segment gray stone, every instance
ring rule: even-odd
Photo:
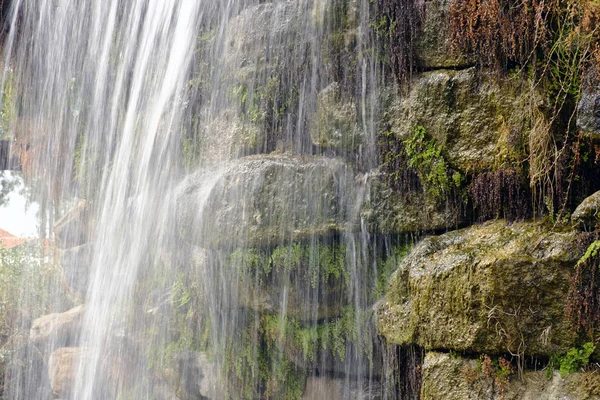
[[[339,84],[334,82],[321,91],[318,95],[316,117],[314,118],[310,128],[312,143],[325,149],[330,149],[342,152],[352,152],[357,151],[359,147],[363,142],[363,136],[356,123],[356,111],[354,103],[351,99],[342,100]]]
[[[600,80],[598,77],[596,72],[592,69],[585,75],[584,80],[582,94],[578,107],[577,120],[577,126],[584,134],[596,140],[600,139]]]
[[[198,120],[203,121],[202,125],[198,127],[197,138],[197,143],[187,143],[188,148],[184,148],[184,161],[194,164],[199,160],[188,159],[187,157],[197,157],[201,154],[201,161],[207,164],[213,164],[219,162],[227,161],[256,152],[259,130],[255,125],[243,119],[232,110],[227,110],[215,115],[215,114],[208,111],[204,112]]]
[[[422,190],[418,190],[408,193],[398,193],[386,184],[384,176],[378,173],[369,173],[364,178],[366,187],[365,196],[361,209],[361,215],[364,221],[368,223],[368,229],[373,232],[390,234],[396,233],[451,230],[456,228],[464,222],[465,216],[458,208],[459,204],[452,205],[445,202],[441,204],[432,199]]]
[[[450,166],[463,172],[489,169],[493,166],[520,159],[524,156],[521,132],[527,132],[531,120],[526,105],[535,100],[535,95],[518,81],[499,81],[483,72],[479,72],[474,68],[463,70],[436,70],[416,75],[407,96],[392,96],[391,105],[388,111],[391,129],[397,138],[403,140],[411,137],[415,126],[423,126],[427,134],[443,147],[444,153]]]
[[[344,380],[339,378],[323,377],[309,377],[306,382],[305,391],[303,395],[302,400],[342,399],[344,398],[343,394]]]
[[[207,248],[226,245],[234,247],[276,244],[284,240],[298,240],[345,230],[350,210],[346,202],[352,199],[351,170],[341,160],[320,158],[272,155],[246,157],[214,171],[202,172],[189,176],[182,185],[177,198],[177,219],[180,235],[188,243]]]
[[[85,298],[87,290],[91,263],[92,263],[92,244],[88,243],[77,247],[72,247],[61,252],[60,262],[63,270],[63,277],[65,282],[74,295],[78,296],[80,298]]]
[[[218,370],[216,364],[207,357],[207,355],[201,352],[182,352],[173,356],[174,365],[173,374],[169,379],[172,386],[175,388],[178,398],[185,399],[214,399],[221,398],[221,394],[223,389],[219,384]]]

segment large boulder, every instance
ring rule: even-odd
[[[585,230],[594,230],[595,228],[600,226],[600,190],[585,199],[574,211],[571,217],[572,222],[577,226]]]
[[[62,313],[56,313],[45,315],[33,321],[30,331],[30,343],[40,349],[52,349],[72,345],[77,342],[79,335],[82,321],[84,314],[84,306],[81,305]]]
[[[519,81],[506,81],[497,79],[473,68],[462,70],[435,70],[419,74],[413,79],[408,95],[400,97],[394,95],[388,113],[391,132],[401,140],[411,137],[413,130],[416,126],[423,126],[427,134],[443,147],[445,156],[452,167],[464,172],[484,170],[505,161],[511,161],[524,157],[522,132],[526,131],[530,125],[530,117],[524,106],[529,102],[533,101],[530,90],[526,90]]]
[[[426,349],[439,349],[496,354],[507,352],[547,356],[566,351],[578,341],[575,328],[565,317],[564,308],[574,267],[582,252],[578,246],[578,232],[556,232],[542,223],[517,223],[507,226],[505,221],[495,221],[434,237],[429,237],[420,242],[402,262],[393,276],[385,299],[377,306],[379,331],[392,343],[401,344],[415,343]]]
[[[484,372],[478,365],[477,361],[463,358],[446,353],[428,352],[426,356],[422,368],[422,379],[421,400],[477,400],[481,399],[532,400],[547,400],[558,399],[581,400],[600,399],[600,375],[599,371],[573,373],[563,378],[556,371],[549,380],[545,371],[525,371],[521,380],[514,376],[501,376],[495,368]]]
[[[275,244],[285,241],[298,240],[344,231],[351,211],[348,203],[353,200],[350,168],[340,160],[334,159],[272,155],[246,157],[217,170],[200,172],[187,178],[183,183],[177,199],[177,221],[181,237],[187,242],[206,248],[225,245],[233,247]]]

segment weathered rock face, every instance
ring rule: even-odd
[[[429,352],[426,355],[422,369],[423,379],[421,394],[421,400],[477,400],[482,399],[535,400],[567,399],[572,400],[595,399],[600,398],[600,373],[596,372],[574,373],[562,378],[555,372],[551,380],[547,380],[545,371],[525,371],[522,381],[514,377],[499,383],[496,370],[486,374],[478,370],[476,361],[452,356],[446,353]]]
[[[366,194],[361,210],[361,215],[369,225],[369,230],[374,232],[387,233],[417,232],[430,231],[440,231],[457,228],[464,222],[465,216],[460,209],[460,203],[454,204],[447,202],[438,205],[435,200],[428,197],[424,190],[415,191],[411,193],[398,193],[387,185],[382,174],[370,174],[365,177]]]
[[[590,70],[584,80],[582,96],[578,106],[577,121],[578,128],[585,134],[595,139],[600,139],[600,81],[595,71]]]
[[[418,62],[421,67],[427,69],[454,68],[463,68],[474,64],[473,60],[469,60],[467,56],[453,52],[451,46],[451,38],[447,22],[448,12],[451,0],[425,0],[424,18],[421,31],[417,38],[416,51],[418,58]]]
[[[572,222],[578,227],[585,230],[592,230],[600,226],[600,191],[588,197],[576,208],[571,217]]]
[[[520,145],[521,135],[528,125],[528,116],[524,114],[524,106],[528,92],[514,84],[502,83],[498,84],[490,77],[478,72],[474,67],[463,70],[438,70],[422,73],[415,77],[409,93],[406,97],[395,97],[389,112],[391,130],[399,138],[406,139],[412,135],[412,129],[417,126],[423,126],[428,134],[436,140],[443,148],[451,166],[465,172],[492,166],[495,161],[501,161],[498,157],[510,157],[507,153],[517,151]]]
[[[92,259],[92,245],[88,243],[80,246],[70,248],[62,251],[61,254],[60,261],[63,271],[63,277],[65,282],[75,295],[84,299],[87,289],[89,276]]]
[[[311,127],[311,137],[313,144],[323,148],[346,152],[356,151],[363,142],[363,138],[358,128],[356,121],[356,110],[353,102],[341,98],[341,91],[338,83],[334,82],[321,91],[318,96],[316,116]]]
[[[188,148],[184,152],[184,157],[191,157],[197,154],[202,154],[202,162],[209,164],[226,160],[230,160],[254,153],[256,150],[259,133],[258,127],[249,122],[244,120],[232,110],[228,110],[215,116],[206,111],[203,115],[202,121],[208,121],[202,125],[198,127],[200,139],[198,143],[187,143]],[[193,165],[198,160],[185,160]]]
[[[80,330],[80,326],[84,313],[84,306],[81,305],[63,313],[56,313],[43,316],[33,321],[30,333],[30,343],[41,349],[54,349],[60,347],[72,345],[76,343]]]
[[[350,169],[340,160],[278,156],[253,156],[247,157],[220,170],[191,176],[184,183],[177,202],[177,216],[180,234],[185,241],[205,247],[241,244],[256,245],[280,242],[284,240],[300,239],[344,230],[350,209],[345,202],[353,199]]]
[[[301,28],[300,23],[302,19],[299,15],[300,10],[296,2],[269,2],[247,8],[229,22],[225,34],[227,46],[225,50],[225,72],[230,74],[239,82],[243,84],[250,84],[260,75],[265,73],[264,67],[277,66],[279,62],[283,63],[283,57],[295,51],[301,52],[302,47],[300,41],[301,37],[292,35]],[[295,39],[293,43],[286,43],[291,37]],[[267,47],[271,51],[264,51]],[[239,32],[244,32],[243,36]]]
[[[82,358],[89,357],[89,353],[82,349],[74,347],[66,347],[58,349],[52,353],[48,363],[48,368],[51,386],[53,394],[57,397],[69,398],[76,382],[75,382],[77,367]]]
[[[548,355],[565,352],[576,343],[576,332],[564,316],[564,307],[574,266],[581,254],[576,245],[578,234],[574,232],[558,233],[539,223],[516,223],[507,227],[504,221],[495,221],[423,240],[401,263],[391,282],[388,293],[378,308],[378,330],[391,342],[399,344],[415,343],[426,349],[448,349],[481,353],[497,354],[509,351],[535,355]]]
[[[58,221],[56,223],[53,229],[57,245],[62,248],[68,248],[82,245],[88,242],[92,233],[93,225],[85,201],[81,201]]]

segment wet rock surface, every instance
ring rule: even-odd
[[[186,242],[206,247],[244,243],[249,246],[256,245],[275,244],[285,240],[297,240],[345,230],[350,210],[346,202],[352,201],[351,170],[341,160],[332,159],[272,155],[246,157],[219,170],[190,176],[183,184],[177,202],[177,219],[181,236]],[[212,238],[210,243],[205,242],[205,238]]]
[[[394,99],[389,111],[391,130],[398,138],[405,139],[411,137],[413,129],[417,126],[423,126],[428,135],[442,146],[451,166],[462,171],[471,171],[492,166],[495,158],[508,151],[514,151],[519,145],[520,132],[527,128],[529,117],[523,112],[528,93],[514,84],[501,81],[497,82],[490,76],[480,73],[474,67],[462,70],[436,70],[422,73],[415,76],[408,95]]]
[[[419,66],[424,69],[431,69],[452,68],[459,69],[468,67],[474,65],[474,60],[469,59],[469,57],[452,50],[451,41],[451,37],[447,23],[448,13],[451,2],[450,0],[428,0],[424,2],[424,13],[421,31],[417,38],[416,49]]]

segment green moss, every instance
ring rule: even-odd
[[[452,171],[442,153],[442,147],[433,139],[427,138],[424,126],[415,126],[412,131],[412,136],[403,141],[406,154],[408,158],[408,165],[417,171],[429,195],[434,198],[438,198],[449,193],[454,188],[459,188],[463,182],[464,178],[460,172],[456,171]]]
[[[263,328],[267,339],[280,350],[290,354],[299,355],[304,361],[311,362],[315,361],[323,350],[343,361],[345,360],[347,346],[351,344],[359,346],[364,350],[369,348],[366,338],[361,330],[368,324],[368,312],[357,310],[351,306],[346,306],[342,311],[341,315],[329,321],[310,326],[306,326],[296,319],[274,315],[263,316]]]
[[[295,243],[291,245],[278,246],[271,251],[252,248],[243,249],[238,247],[231,253],[229,266],[236,269],[241,273],[242,279],[250,273],[253,277],[258,277],[261,282],[273,272],[293,272],[314,289],[320,281],[325,284],[331,280],[342,280],[348,285],[350,277],[346,264],[346,246],[339,244],[330,245],[320,244],[316,246],[312,246]]]

